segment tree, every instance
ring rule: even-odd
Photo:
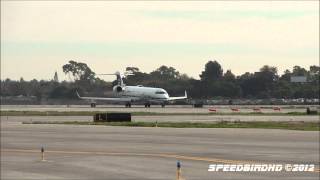
[[[308,73],[308,81],[313,82],[311,83],[319,84],[320,72],[320,66],[317,66],[313,65],[315,66],[310,66],[310,69]]]
[[[257,81],[257,78],[255,78],[254,74],[247,72],[243,74],[238,78],[238,82],[241,88],[242,92],[242,96],[245,97],[256,96],[258,90],[256,85]]]
[[[272,90],[273,92],[275,82],[278,80],[277,69],[276,67],[266,65],[262,67],[259,72],[255,72],[249,82],[250,85],[246,85],[249,89],[250,87],[251,94],[254,95],[258,96],[261,98],[269,98],[271,95]]]
[[[135,74],[135,73],[139,72],[139,68],[135,67],[126,67],[126,71],[130,73]]]
[[[294,65],[292,74],[295,76],[306,76],[307,74],[307,70],[299,66],[295,66]]]
[[[206,81],[206,82],[210,81],[214,81],[221,78],[223,74],[223,69],[222,69],[220,64],[216,61],[210,61],[205,64],[205,69],[200,75],[201,81]]]
[[[307,70],[299,66],[295,66],[292,71],[286,70],[279,79],[276,67],[266,65],[261,68],[258,72],[252,73],[247,72],[237,77],[229,69],[224,73],[219,63],[215,61],[209,61],[206,65],[204,70],[200,76],[202,80],[197,80],[187,76],[186,74],[180,73],[173,67],[161,66],[150,73],[140,72],[138,67],[127,67],[126,70],[135,74],[128,76],[124,80],[127,85],[140,85],[163,88],[167,90],[170,95],[175,96],[181,96],[186,89],[189,96],[195,99],[200,98],[212,98],[217,96],[227,98],[314,98],[319,98],[319,84],[320,66],[312,66]],[[6,79],[1,81],[1,87],[0,96],[17,96],[21,95],[28,96],[36,96],[39,102],[44,101],[50,98],[65,99],[76,98],[75,89],[81,94],[85,94],[91,96],[101,97],[112,91],[111,82],[106,82],[98,78],[94,78],[94,73],[86,64],[73,61],[63,66],[64,73],[74,76],[75,82],[69,82],[64,81],[58,82],[41,80],[41,81],[34,80],[28,81],[22,79],[14,80]],[[308,79],[308,83],[291,83],[289,78],[293,75],[306,75]]]
[[[319,75],[320,73],[320,66],[318,66],[312,65],[314,66],[310,66],[310,72],[309,70],[310,74]]]
[[[277,68],[272,66],[265,65],[260,69],[260,73],[259,73],[261,80],[265,81],[266,84],[269,84],[277,80],[278,78],[277,72]]]
[[[225,81],[229,81],[234,82],[236,79],[235,75],[230,71],[232,70],[227,70],[223,77]]]
[[[289,71],[288,69],[284,71],[284,73],[280,78],[280,80],[283,80],[289,82],[290,80],[291,74],[290,69]]]
[[[75,80],[95,80],[95,74],[87,65],[87,64],[79,62],[73,61],[72,60],[68,62],[70,63],[64,65],[63,68],[63,72],[66,74],[71,73],[73,76]]]
[[[240,86],[235,83],[231,81],[222,81],[218,82],[215,83],[219,83],[217,85],[217,95],[220,96],[225,97],[229,97],[233,98],[235,97],[239,97],[241,92],[240,87]]]
[[[176,70],[176,69],[172,67],[168,67],[163,65],[163,66],[160,67],[154,71],[150,73],[150,75],[158,79],[163,80],[175,79],[179,77],[180,73],[177,71]]]
[[[186,74],[184,73],[182,74],[180,74],[178,78],[179,78],[179,79],[184,81],[192,79]]]

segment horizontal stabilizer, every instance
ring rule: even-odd
[[[169,97],[169,101],[172,100],[186,99],[187,99],[187,91],[185,91],[185,95],[180,97]]]

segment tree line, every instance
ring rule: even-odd
[[[184,94],[184,90],[188,90],[188,95],[194,99],[238,98],[258,99],[275,98],[319,98],[319,83],[320,67],[315,65],[311,66],[307,69],[299,66],[294,66],[292,70],[287,70],[280,76],[276,67],[272,66],[264,65],[256,72],[247,72],[238,76],[234,75],[231,70],[224,71],[221,65],[216,61],[208,61],[205,65],[204,70],[199,74],[200,79],[195,79],[183,73],[181,73],[173,67],[168,67],[163,65],[149,73],[143,72],[137,67],[127,67],[125,70],[133,74],[124,79],[125,84],[130,85],[139,85],[155,87],[160,87],[166,89],[170,95],[175,96]],[[63,71],[73,81],[66,81],[58,82],[54,80],[36,80],[26,81],[22,78],[18,81],[7,79],[1,81],[1,96],[31,96],[35,97],[39,100],[44,99],[76,99],[75,92],[76,90],[83,94],[93,96],[107,96],[117,81],[107,82],[100,78],[84,63],[74,61],[70,61],[62,67]],[[308,82],[302,83],[294,83],[289,80],[293,76],[305,76]]]

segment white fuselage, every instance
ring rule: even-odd
[[[165,89],[159,88],[148,87],[140,86],[124,86],[121,91],[117,91],[117,86],[115,86],[113,91],[117,97],[129,98],[133,101],[155,102],[164,102],[169,100],[169,96]]]

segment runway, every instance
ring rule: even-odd
[[[248,129],[205,129],[189,128],[185,129],[163,128],[118,127],[75,125],[50,125],[22,124],[23,116],[15,119],[1,117],[1,179],[137,179],[175,179],[177,159],[182,163],[182,176],[187,179],[319,179],[319,172],[222,172],[208,172],[209,164],[226,163],[289,163],[316,164],[319,169],[319,132],[311,131]],[[40,162],[40,147],[45,146],[46,154],[46,161]],[[26,120],[31,117],[25,117]]]
[[[319,111],[320,107],[319,105],[301,105],[297,106],[291,105],[293,106],[284,105],[286,106],[270,105],[233,105],[227,106],[223,105],[209,106],[205,106],[202,108],[194,108],[190,105],[168,105],[164,108],[158,105],[154,105],[150,108],[146,108],[140,105],[133,105],[132,108],[126,108],[122,105],[99,105],[98,104],[96,108],[92,108],[88,105],[1,105],[1,110],[4,111],[58,111],[62,112],[69,111],[95,111],[124,112],[122,111],[129,112],[142,112],[165,113],[193,113],[198,114],[205,113],[209,113],[209,108],[215,108],[217,113],[232,113],[231,107],[239,110],[238,112],[248,113],[249,112],[254,112],[253,108],[260,108],[261,112],[266,113],[277,113],[300,112],[306,112],[306,107],[313,107]],[[274,110],[275,107],[280,108],[280,110]]]

